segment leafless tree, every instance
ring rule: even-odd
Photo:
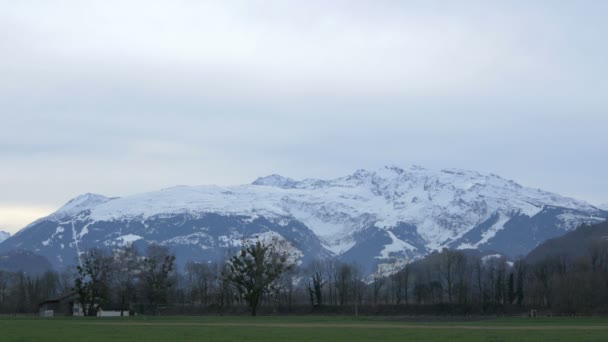
[[[228,263],[229,271],[224,276],[227,281],[235,287],[238,292],[250,306],[252,316],[256,316],[258,307],[262,297],[270,288],[274,281],[278,279],[282,273],[291,267],[288,261],[288,253],[285,251],[278,250],[279,241],[275,239],[270,242],[258,241],[245,243],[239,254],[231,258]]]

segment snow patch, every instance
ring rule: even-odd
[[[395,274],[400,271],[404,269],[412,260],[405,258],[396,258],[393,262],[389,263],[384,263],[378,264],[377,270],[373,276],[382,277],[386,277]],[[369,279],[372,281],[374,279]]]
[[[581,224],[581,216],[571,212],[567,212],[557,216],[562,222],[561,229],[568,231],[574,229]],[[603,222],[607,219],[603,218],[590,216],[582,221],[588,224],[594,224]]]
[[[130,245],[136,241],[144,239],[143,238],[143,237],[138,235],[132,234],[126,234],[128,235],[123,235],[118,237],[116,240],[117,240],[119,245],[123,246],[127,246]]]
[[[231,235],[227,235],[221,236],[218,238],[219,242],[219,247],[236,247],[240,248],[241,247],[243,242],[243,238],[241,235],[233,234]]]
[[[197,245],[203,250],[210,249],[214,247],[210,244],[210,240],[208,234],[200,232],[195,233],[176,237],[165,241],[165,244],[182,245]]]
[[[261,241],[266,244],[274,243],[275,251],[279,253],[287,254],[287,263],[295,265],[301,265],[303,255],[302,251],[294,246],[287,240],[281,235],[273,231],[270,231],[258,234],[254,237],[254,241],[256,240]]]
[[[482,263],[486,264],[487,263],[491,260],[499,260],[504,258],[504,256],[500,254],[494,254],[490,255],[487,255],[482,257],[481,259]],[[512,267],[514,266],[514,262],[510,261],[505,261],[505,263],[508,267]]]
[[[76,235],[74,237],[75,240],[79,240],[80,241],[84,235],[88,234],[88,228],[89,224],[88,224],[84,226],[80,232]]]
[[[498,259],[503,258],[503,255],[499,254],[491,254],[493,255],[488,255],[481,257],[482,263],[486,263],[491,260],[494,259]]]
[[[65,231],[65,230],[63,226],[58,226],[55,231],[51,236],[50,238],[42,242],[43,247],[44,246],[48,246],[57,235],[61,240],[62,236],[61,234]]]
[[[505,224],[511,219],[509,216],[500,213],[497,222],[489,228],[489,229],[482,233],[481,239],[477,243],[471,244],[462,244],[456,249],[475,249],[482,245],[486,243],[495,236],[497,232],[503,229]]]
[[[375,257],[378,258],[387,259],[390,257],[390,253],[410,251],[416,250],[416,248],[410,244],[397,238],[392,232],[387,230],[387,234],[388,234],[392,241],[390,244],[385,245],[379,257]]]
[[[0,243],[9,238],[10,237],[10,233],[4,231],[0,231]]]
[[[356,245],[356,241],[352,238],[347,236],[340,239],[333,240],[330,245],[329,243],[324,242],[324,247],[329,250],[329,251],[335,255],[340,255],[346,252],[352,248]]]

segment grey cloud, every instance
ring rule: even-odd
[[[606,202],[608,190],[602,171],[606,169],[608,109],[608,46],[602,43],[608,30],[604,17],[608,5],[595,1],[557,4],[553,1],[490,3],[484,1],[446,2],[411,1],[203,2],[67,2],[60,4],[0,1],[0,73],[0,166],[1,202],[60,204],[77,193],[93,191],[115,196],[180,184],[245,183],[263,174],[280,173],[293,177],[336,177],[360,168],[417,163],[433,168],[454,167],[497,173],[529,185],[593,201]]]

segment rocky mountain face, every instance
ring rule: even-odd
[[[17,249],[29,250],[46,257],[59,269],[75,261],[78,254],[90,248],[119,246],[130,243],[143,247],[152,243],[166,245],[175,252],[180,266],[189,261],[220,260],[237,251],[244,239],[277,237],[290,243],[298,262],[305,264],[316,258],[334,258],[358,263],[367,272],[372,272],[380,264],[421,257],[433,250],[444,248],[489,250],[512,256],[524,255],[544,241],[575,229],[579,224],[602,222],[608,217],[608,213],[585,202],[526,187],[492,174],[485,175],[472,171],[450,169],[437,171],[415,166],[409,168],[387,167],[374,171],[359,170],[350,175],[332,180],[308,179],[299,181],[277,175],[260,178],[248,185],[226,187],[212,186],[182,186],[121,198],[110,198],[99,195],[87,194],[77,197],[53,214],[31,224],[0,245],[0,252]]]

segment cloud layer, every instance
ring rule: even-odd
[[[282,173],[294,177],[335,177],[359,168],[418,163],[432,168],[455,167],[494,172],[529,185],[592,201],[607,202],[608,182],[601,172],[608,167],[607,151],[608,100],[608,48],[606,44],[608,4],[596,1],[569,3],[513,1],[504,4],[475,1],[452,3],[433,1],[154,1],[64,1],[58,2],[0,1],[0,122],[1,206],[58,206],[79,193],[92,191],[117,196],[179,184],[244,183],[267,173]]]

